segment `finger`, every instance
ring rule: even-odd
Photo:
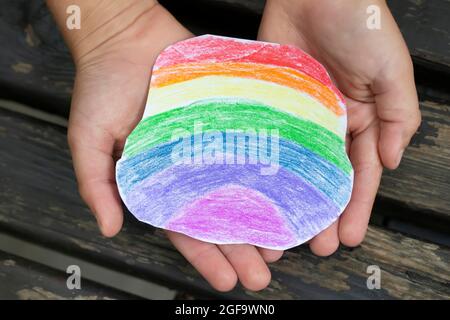
[[[362,241],[366,232],[371,212],[381,177],[382,171],[382,165],[380,161],[377,149],[377,145],[379,133],[379,128],[375,122],[353,139],[350,149],[350,157],[354,170],[354,181],[353,190],[350,202],[339,220],[339,238],[342,243],[347,246],[358,246]]]
[[[114,144],[114,140],[106,134],[97,129],[85,129],[81,130],[72,124],[69,128],[68,138],[80,194],[96,217],[100,230],[104,236],[111,237],[115,235],[120,231],[123,221],[123,211],[115,180],[115,165],[112,155]]]
[[[233,267],[236,272],[239,279],[243,286],[250,290],[255,291],[262,290],[270,283],[271,275],[269,270],[263,258],[255,247],[247,244],[235,244],[231,245],[218,245],[219,248]]]
[[[402,158],[403,152],[409,143],[411,138],[419,127],[421,120],[417,94],[415,86],[412,64],[402,68],[404,69],[400,71],[395,67],[396,72],[392,75],[388,74],[381,77],[375,83],[373,88],[377,107],[377,114],[381,120],[380,127],[380,135],[378,148],[383,165],[390,169],[395,169],[399,164]]]
[[[214,288],[219,291],[225,292],[233,289],[237,282],[237,277],[236,273],[231,265],[216,245],[200,241],[179,233],[167,231],[167,234],[170,240],[179,251],[210,284]]]
[[[263,248],[257,248],[260,254],[266,263],[270,263],[278,261],[282,256],[284,252],[283,250],[275,250]]]
[[[345,145],[346,153],[349,154],[350,150],[351,143],[352,139],[350,134],[346,134],[345,141],[346,139]]]
[[[336,221],[334,223],[315,237],[309,241],[309,245],[311,250],[315,255],[320,256],[328,256],[334,253],[338,249],[339,245],[338,226],[340,222]]]

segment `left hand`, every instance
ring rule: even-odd
[[[404,150],[420,124],[421,119],[414,80],[412,61],[402,36],[385,2],[380,0],[268,0],[265,9],[258,36],[259,40],[295,45],[308,53],[325,65],[340,90],[346,96],[348,119],[347,148],[354,170],[354,186],[351,200],[339,220],[310,241],[310,248],[316,255],[327,256],[336,251],[340,243],[349,246],[358,246],[365,236],[373,204],[381,177],[383,166],[394,170],[399,164]],[[381,11],[381,30],[370,30],[366,25],[367,14],[365,9],[372,4],[378,5]]]

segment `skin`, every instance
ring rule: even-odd
[[[353,193],[350,202],[339,220],[309,242],[311,250],[319,256],[327,256],[337,250],[339,243],[353,247],[359,245],[364,238],[383,168],[394,169],[398,167],[404,150],[420,124],[421,119],[414,80],[412,61],[400,32],[387,6],[385,1],[348,0],[344,1],[328,0],[268,0],[258,35],[259,40],[295,45],[309,53],[324,64],[346,98],[348,109],[348,122],[347,143],[348,153],[355,172]],[[366,27],[367,7],[374,4],[379,6],[381,13],[381,30],[371,30]]]
[[[96,217],[102,234],[110,238],[120,231],[123,221],[123,211],[115,180],[115,163],[121,154],[126,138],[141,119],[147,96],[151,69],[159,52],[169,45],[193,36],[155,1],[119,0],[112,2],[97,0],[47,0],[48,4],[73,55],[77,70],[69,120],[68,137],[80,194]],[[340,242],[352,246],[359,244],[363,239],[383,165],[394,169],[399,163],[399,151],[404,149],[420,121],[410,59],[401,37],[386,8],[382,14],[387,17],[385,29],[373,36],[372,42],[359,35],[355,28],[358,23],[358,14],[343,20],[345,10],[355,10],[351,5],[331,5],[332,1],[321,1],[332,7],[323,11],[318,1],[287,1],[275,0],[267,3],[259,35],[261,40],[295,44],[325,63],[349,100],[349,134],[350,156],[355,169],[355,188],[351,202],[340,220],[310,242],[311,250],[318,255],[328,255],[336,250]],[[271,277],[267,264],[278,260],[284,252],[259,248],[249,245],[216,245],[196,240],[175,232],[166,232],[173,244],[217,291],[230,291],[239,280],[246,289],[257,291],[269,285]],[[65,27],[66,7],[73,4],[79,5],[82,13],[81,30],[69,30]],[[314,23],[325,20],[313,18],[323,13],[328,15],[329,24]],[[336,19],[346,21],[338,28],[330,23]],[[335,36],[339,31],[351,30],[348,36]],[[347,1],[356,7],[356,1]]]

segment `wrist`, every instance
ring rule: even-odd
[[[90,0],[47,0],[48,5],[53,14],[76,63],[83,59],[86,55],[100,47],[134,25],[139,18],[151,12],[158,4],[156,0],[120,0],[112,1]],[[68,16],[66,10],[69,5],[77,5],[80,9],[80,29],[74,29],[70,30],[66,25],[66,20]]]

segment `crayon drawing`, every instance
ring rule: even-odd
[[[123,154],[116,167],[117,182],[122,199],[130,211],[140,220],[154,226],[183,233],[197,239],[219,244],[246,243],[273,249],[287,249],[305,242],[333,223],[346,207],[351,195],[353,180],[353,170],[345,151],[346,109],[343,97],[333,84],[323,66],[301,50],[291,46],[205,35],[180,42],[169,47],[160,54],[153,69],[148,99],[143,118],[127,140]]]

